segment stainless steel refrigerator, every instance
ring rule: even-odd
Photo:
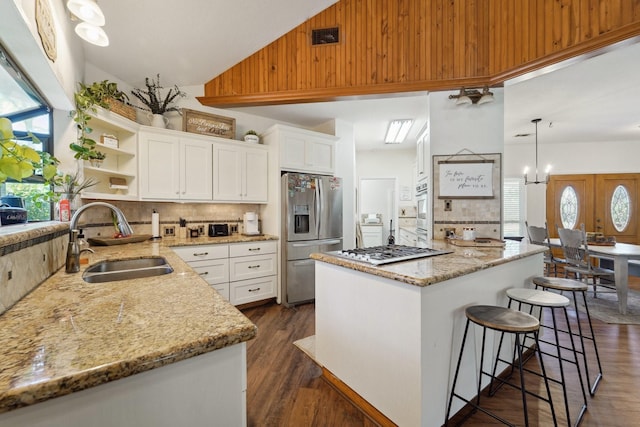
[[[296,173],[286,173],[281,176],[283,248],[282,261],[282,302],[286,307],[315,300],[315,273],[314,260],[309,258],[311,253],[332,251],[342,249],[343,242],[342,225],[342,179],[337,177]]]

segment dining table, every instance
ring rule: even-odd
[[[589,254],[594,257],[613,260],[614,268],[615,285],[618,302],[618,309],[621,314],[627,314],[628,282],[629,260],[640,260],[640,245],[616,242],[615,245],[588,245]],[[562,248],[560,238],[551,238],[549,241],[552,247]]]

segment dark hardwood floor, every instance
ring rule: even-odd
[[[320,377],[321,371],[312,361],[292,344],[296,340],[312,335],[315,329],[314,304],[306,304],[291,309],[275,304],[242,310],[258,327],[258,337],[247,344],[248,375],[247,406],[248,426],[360,426],[369,427],[375,425],[370,421]],[[594,397],[587,396],[588,407],[581,426],[629,426],[640,425],[640,346],[640,325],[611,325],[593,319],[603,370],[603,378]],[[521,424],[518,392],[503,387],[496,396],[484,400],[507,418]],[[548,409],[546,405],[533,403],[530,412],[534,412],[530,420],[531,425],[549,426]],[[575,375],[569,375],[570,402],[572,418],[579,407],[580,398],[579,383]],[[466,421],[465,426],[499,425],[494,421],[481,414],[477,414]],[[560,395],[555,402],[559,417],[564,420],[564,409]],[[633,289],[640,290],[640,281],[635,281],[629,286]],[[556,372],[555,367],[550,365],[551,372]]]

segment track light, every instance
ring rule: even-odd
[[[96,26],[105,26],[105,16],[95,0],[69,0],[67,3],[67,7],[75,16],[81,20]]]
[[[484,86],[482,94],[478,89],[466,89],[462,87],[458,95],[449,95],[449,99],[456,99],[456,105],[482,104],[489,103],[494,101],[493,93],[489,91],[488,86]]]
[[[528,167],[525,167],[524,172],[524,177],[525,185],[534,184],[547,184],[550,178],[549,174],[552,167],[549,164],[545,170],[545,178],[542,182],[538,178],[538,124],[542,119],[538,118],[530,121],[535,124],[536,131],[535,134],[535,181],[528,181]]]
[[[76,25],[75,30],[76,34],[83,39],[88,42],[98,46],[104,47],[109,45],[109,40],[107,35],[101,27],[93,25],[86,22],[82,22]]]
[[[109,45],[109,40],[107,34],[101,27],[105,25],[105,16],[95,0],[68,0],[66,5],[72,16],[72,20],[81,20],[82,22],[78,23],[75,28],[76,34],[86,41],[95,45],[104,47]]]

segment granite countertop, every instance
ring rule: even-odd
[[[444,241],[433,240],[427,245],[431,248],[451,250],[453,253],[377,266],[371,265],[366,263],[337,257],[327,253],[315,253],[310,256],[316,260],[371,274],[416,286],[424,287],[440,282],[543,252],[547,249],[541,246],[533,245],[526,242],[505,241],[505,248],[469,247],[461,247],[450,244]]]
[[[33,291],[0,316],[0,347],[4,349],[0,355],[0,413],[88,388],[255,338],[257,327],[221,296],[171,250],[171,246],[224,243],[234,243],[278,239],[273,236],[249,236],[235,235],[225,237],[176,238],[113,246],[92,246],[96,253],[89,255],[89,264],[82,265],[80,273],[66,274],[63,267]],[[170,274],[147,278],[91,284],[83,281],[81,276],[87,266],[105,259],[134,258],[148,256],[164,256],[175,271]],[[0,234],[0,246],[14,243],[15,233]],[[25,226],[22,231],[30,236],[43,228]],[[44,229],[57,229],[61,225],[53,223]]]

